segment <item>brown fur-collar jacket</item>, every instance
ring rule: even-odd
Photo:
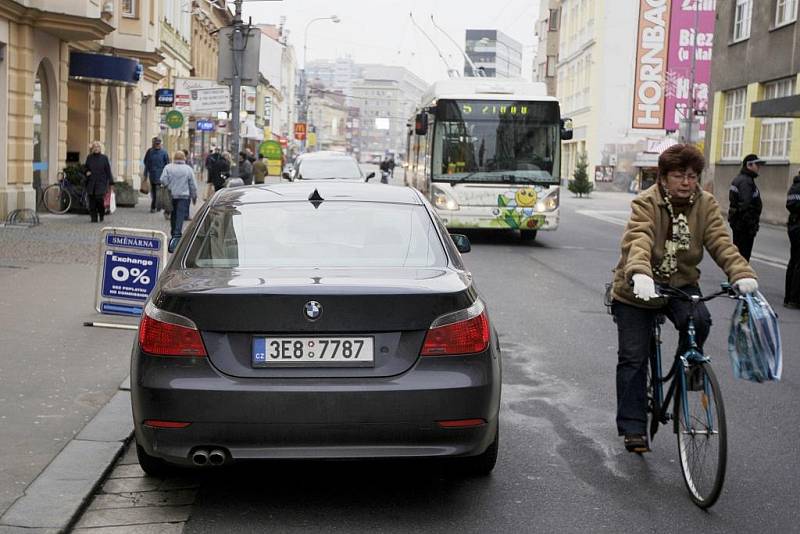
[[[676,287],[698,284],[700,276],[699,265],[706,249],[717,264],[725,273],[731,283],[743,278],[756,278],[756,274],[747,261],[742,257],[733,243],[717,202],[713,195],[698,188],[695,201],[685,212],[691,236],[689,249],[677,252],[678,270],[667,279],[660,279],[654,276],[652,266],[660,264],[664,255],[666,242],[672,222],[660,186],[655,184],[638,195],[632,202],[632,212],[622,238],[621,257],[614,271],[612,294],[616,300],[639,307],[656,308],[665,304],[661,298],[645,302],[635,297],[630,282],[634,274],[645,274],[654,278],[656,282]]]

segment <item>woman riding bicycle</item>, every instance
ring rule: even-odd
[[[681,289],[686,293],[700,295],[698,266],[702,259],[704,247],[740,293],[750,293],[757,290],[756,274],[734,245],[714,196],[699,187],[700,176],[706,162],[698,149],[689,145],[678,144],[666,149],[658,159],[658,182],[638,195],[632,203],[632,212],[622,238],[620,259],[614,271],[612,312],[618,329],[618,361],[616,375],[617,397],[617,427],[627,450],[633,452],[648,451],[646,438],[647,414],[646,382],[653,322],[658,314],[665,314],[680,332],[678,350],[682,352],[688,348],[687,326],[690,303],[676,299],[659,299],[654,282]],[[696,340],[701,350],[710,330],[711,318],[705,305],[700,302],[695,315]]]

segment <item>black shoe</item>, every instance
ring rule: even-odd
[[[155,209],[151,208],[150,211],[150,213],[155,213],[156,211]]]
[[[647,440],[646,435],[642,434],[626,434],[624,437],[624,444],[627,451],[630,452],[639,453],[650,452]]]

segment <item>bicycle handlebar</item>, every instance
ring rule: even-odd
[[[693,302],[706,302],[721,296],[725,296],[734,299],[739,299],[743,298],[739,292],[729,283],[721,283],[721,289],[714,293],[704,296],[692,295],[677,288],[656,283],[655,286],[659,297],[672,298],[677,298],[681,300]]]

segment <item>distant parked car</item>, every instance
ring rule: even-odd
[[[355,158],[347,154],[331,152],[315,152],[302,155],[296,160],[294,173],[289,179],[296,180],[309,180],[330,179],[366,181],[374,177],[374,173],[365,176]]]
[[[411,188],[319,180],[222,189],[199,210],[147,301],[132,353],[131,388],[137,455],[146,473],[160,476],[172,465],[199,466],[222,465],[246,459],[421,457],[455,458],[455,465],[472,474],[487,474],[494,468],[498,452],[502,354],[485,306],[459,256],[470,249],[466,236],[450,236],[421,193]]]

